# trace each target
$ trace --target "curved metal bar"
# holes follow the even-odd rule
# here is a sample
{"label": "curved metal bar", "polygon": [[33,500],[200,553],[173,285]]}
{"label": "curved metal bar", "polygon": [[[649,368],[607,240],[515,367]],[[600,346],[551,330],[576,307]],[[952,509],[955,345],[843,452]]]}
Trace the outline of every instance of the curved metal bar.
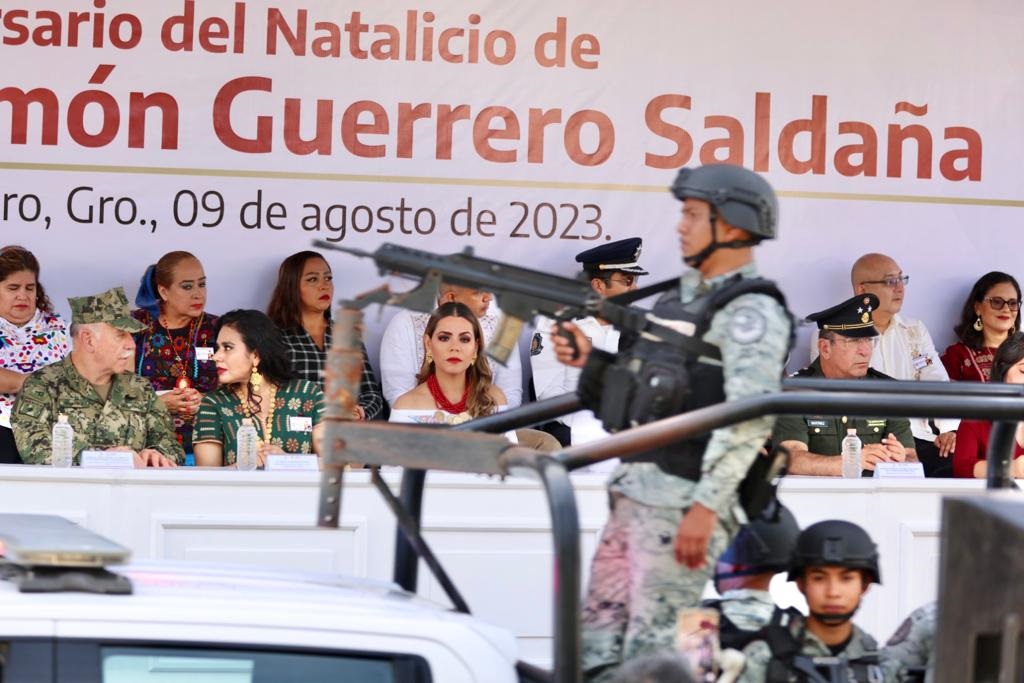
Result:
{"label": "curved metal bar", "polygon": [[492,433],[499,433],[540,424],[577,411],[582,407],[578,396],[571,393],[526,404],[513,409],[478,418],[462,423],[451,428],[460,431],[478,431]]}
{"label": "curved metal bar", "polygon": [[990,432],[987,454],[987,463],[986,488],[991,489],[1001,489],[1014,488],[1014,483],[1011,472],[1017,426],[1017,422],[995,421]]}
{"label": "curved metal bar", "polygon": [[567,469],[572,470],[615,457],[628,457],[685,438],[764,415],[774,414],[871,416],[876,415],[896,415],[910,417],[949,417],[1017,421],[1024,418],[1024,397],[992,396],[977,396],[967,399],[954,395],[910,395],[895,393],[866,395],[853,393],[794,392],[749,397],[703,408],[617,433],[598,441],[566,449],[552,455],[564,463]]}
{"label": "curved metal bar", "polygon": [[580,574],[581,553],[578,514],[572,483],[564,466],[559,462],[547,456],[541,456],[536,459],[539,476],[546,492],[551,515],[554,556],[554,598],[553,680],[562,683],[577,683],[582,680],[580,620],[581,611],[580,602],[581,589]]}
{"label": "curved metal bar", "polygon": [[866,394],[886,393],[891,394],[940,395],[954,394],[960,396],[1017,396],[1024,397],[1024,385],[1000,383],[918,381],[896,381],[889,379],[831,379],[819,377],[791,377],[783,380],[781,388],[785,391],[797,391],[850,392]]}

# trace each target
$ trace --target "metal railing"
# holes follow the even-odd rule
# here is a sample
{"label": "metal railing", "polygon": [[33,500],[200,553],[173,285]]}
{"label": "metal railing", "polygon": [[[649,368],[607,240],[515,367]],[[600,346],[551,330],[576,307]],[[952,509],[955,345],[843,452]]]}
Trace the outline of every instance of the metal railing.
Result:
{"label": "metal railing", "polygon": [[[1010,475],[1016,423],[1024,418],[1024,385],[962,384],[876,380],[834,380],[801,378],[784,380],[782,393],[758,395],[714,405],[610,435],[602,440],[544,455],[524,448],[510,447],[502,457],[506,467],[533,471],[545,489],[551,514],[555,561],[553,663],[551,680],[560,683],[577,683],[581,680],[580,655],[580,546],[578,518],[569,471],[616,457],[624,459],[681,440],[764,415],[883,416],[986,419],[994,422],[988,450],[988,488],[1007,488],[1014,485]],[[485,431],[493,433],[538,424],[579,409],[579,402],[571,395],[528,405],[451,428],[456,431]],[[418,528],[425,474],[422,470],[404,473],[400,500]],[[416,592],[416,553],[396,540],[395,580],[408,590]]]}

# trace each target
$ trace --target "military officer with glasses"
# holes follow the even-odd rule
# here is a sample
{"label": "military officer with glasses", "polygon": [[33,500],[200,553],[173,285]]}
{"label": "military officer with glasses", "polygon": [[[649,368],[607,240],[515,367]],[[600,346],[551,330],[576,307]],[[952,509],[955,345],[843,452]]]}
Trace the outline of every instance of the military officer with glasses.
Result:
{"label": "military officer with glasses", "polygon": [[[640,277],[649,274],[640,264],[642,238],[626,238],[590,248],[576,255],[575,260],[582,269],[582,277],[588,280],[592,289],[604,299],[635,290]],[[581,370],[559,362],[548,339],[555,321],[541,317],[537,322],[531,345],[531,367],[536,400],[543,400],[576,391]],[[563,446],[597,439],[606,435],[598,420],[588,411],[582,411],[543,425],[543,429],[557,438]],[[573,322],[596,348],[613,353],[618,350],[619,332],[606,321],[590,316]]]}
{"label": "military officer with glasses", "polygon": [[[879,298],[879,305],[872,313],[874,327],[880,333],[870,361],[871,368],[899,380],[949,381],[950,377],[942,363],[931,336],[922,321],[906,317],[901,312],[909,279],[894,259],[887,255],[869,252],[857,259],[851,268],[851,283],[854,294],[873,294]],[[928,477],[952,477],[952,454],[955,448],[959,419],[941,418],[911,418],[910,423],[917,455]],[[816,342],[812,341],[812,362],[817,354]]]}
{"label": "military officer with glasses", "polygon": [[[854,428],[862,442],[862,470],[872,471],[877,463],[917,461],[914,441],[909,421],[904,418],[860,418],[816,415],[802,416],[779,416],[772,434],[773,443],[788,449],[791,454],[789,474],[824,476],[841,476],[841,443],[849,428]],[[872,318],[879,307],[879,297],[867,293],[857,295],[835,306],[808,316],[807,320],[817,324],[818,332],[817,346],[818,357],[811,365],[795,374],[799,377],[822,377],[834,379],[891,378],[869,366],[879,338]]]}

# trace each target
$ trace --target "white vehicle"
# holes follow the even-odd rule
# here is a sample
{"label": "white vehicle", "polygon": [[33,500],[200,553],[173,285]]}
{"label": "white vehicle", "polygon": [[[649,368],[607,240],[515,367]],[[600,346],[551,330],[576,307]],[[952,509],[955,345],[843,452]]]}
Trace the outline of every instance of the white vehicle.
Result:
{"label": "white vehicle", "polygon": [[510,633],[404,592],[394,584],[322,575],[168,563],[113,566],[127,559],[127,550],[59,517],[40,515],[0,515],[0,633],[0,683],[337,683],[511,683],[517,681],[515,640]]}

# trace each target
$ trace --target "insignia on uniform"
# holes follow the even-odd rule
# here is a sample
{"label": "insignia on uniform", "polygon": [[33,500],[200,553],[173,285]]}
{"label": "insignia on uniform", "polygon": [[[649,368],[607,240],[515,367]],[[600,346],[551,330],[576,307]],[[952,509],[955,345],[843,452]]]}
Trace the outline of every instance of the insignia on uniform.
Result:
{"label": "insignia on uniform", "polygon": [[906,640],[912,628],[912,619],[908,616],[885,645],[892,646],[897,645]]}
{"label": "insignia on uniform", "polygon": [[542,336],[541,332],[535,332],[532,338],[530,348],[530,355],[533,356],[539,355],[543,349]]}
{"label": "insignia on uniform", "polygon": [[750,344],[760,340],[765,335],[767,324],[765,317],[753,307],[745,306],[737,309],[729,322],[729,334],[731,339],[741,344]]}

